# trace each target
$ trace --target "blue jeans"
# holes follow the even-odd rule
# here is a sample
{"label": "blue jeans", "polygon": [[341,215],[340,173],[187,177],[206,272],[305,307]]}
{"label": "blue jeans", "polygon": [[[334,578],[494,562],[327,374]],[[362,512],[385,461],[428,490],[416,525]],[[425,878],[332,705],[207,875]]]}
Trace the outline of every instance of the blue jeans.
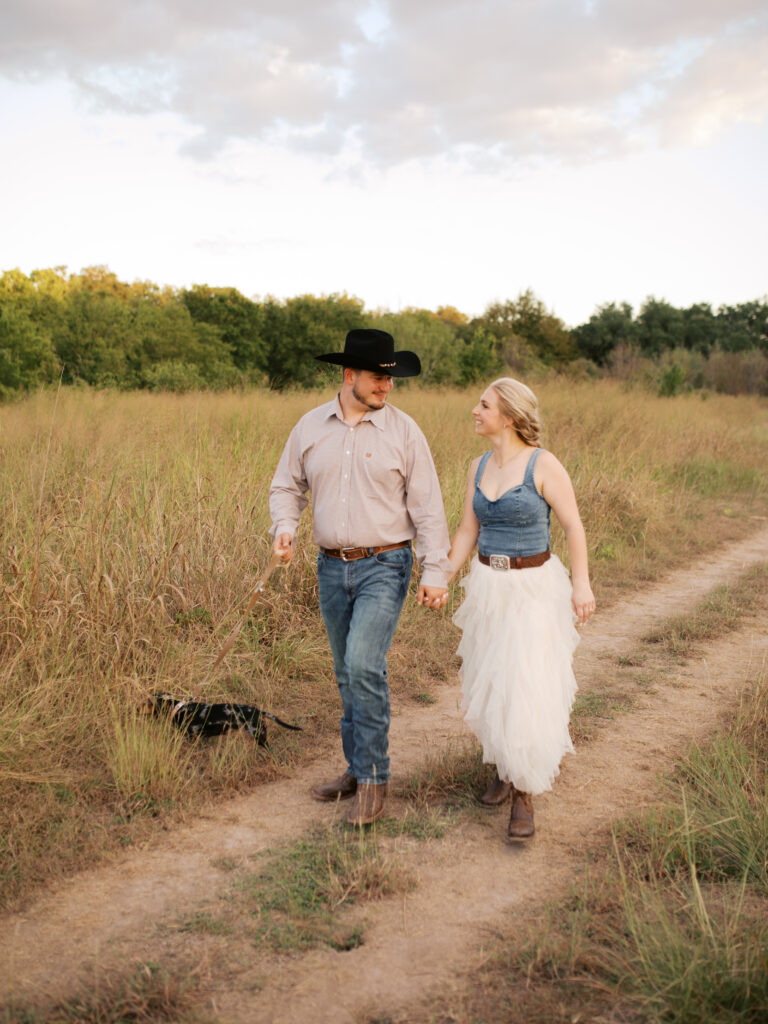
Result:
{"label": "blue jeans", "polygon": [[408,589],[413,558],[410,546],[385,552],[363,559],[347,562],[318,553],[319,603],[330,643],[342,704],[341,732],[343,752],[347,762],[347,770],[361,784],[386,782],[389,778],[388,738],[390,719],[390,707],[386,658]]}

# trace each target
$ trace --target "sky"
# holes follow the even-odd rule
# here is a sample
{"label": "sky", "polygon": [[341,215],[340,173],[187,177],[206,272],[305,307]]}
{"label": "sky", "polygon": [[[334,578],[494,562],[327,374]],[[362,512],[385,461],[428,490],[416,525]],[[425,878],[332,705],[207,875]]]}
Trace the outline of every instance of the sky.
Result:
{"label": "sky", "polygon": [[276,0],[2,0],[0,7],[0,270],[106,265],[121,278],[174,286],[233,286],[251,298],[348,293],[373,310],[453,306],[470,316],[530,288],[556,316],[575,327],[606,302],[630,302],[636,311],[651,294],[679,306],[745,302],[768,294],[768,0]]}

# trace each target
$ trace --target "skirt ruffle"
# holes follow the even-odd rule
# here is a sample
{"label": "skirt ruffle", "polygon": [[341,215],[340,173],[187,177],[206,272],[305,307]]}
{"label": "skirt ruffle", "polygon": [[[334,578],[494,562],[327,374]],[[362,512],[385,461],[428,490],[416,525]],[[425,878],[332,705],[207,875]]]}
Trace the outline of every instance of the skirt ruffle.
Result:
{"label": "skirt ruffle", "polygon": [[465,720],[482,745],[484,762],[495,764],[500,778],[533,795],[550,790],[564,754],[574,751],[567,726],[577,687],[572,667],[573,654],[579,641],[571,600],[571,583],[565,568],[555,555],[541,567],[497,572],[474,558],[468,575],[460,582],[467,595],[452,620],[464,632],[457,651],[463,660],[460,673]]}

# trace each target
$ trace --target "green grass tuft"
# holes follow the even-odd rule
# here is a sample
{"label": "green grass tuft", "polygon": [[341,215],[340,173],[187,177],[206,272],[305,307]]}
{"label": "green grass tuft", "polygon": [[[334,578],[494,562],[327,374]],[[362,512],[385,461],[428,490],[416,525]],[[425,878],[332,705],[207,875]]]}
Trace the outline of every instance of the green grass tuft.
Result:
{"label": "green grass tuft", "polygon": [[250,906],[258,922],[254,941],[281,951],[310,948],[320,945],[349,949],[362,942],[362,935],[352,940],[353,932],[338,917],[339,911],[358,902],[378,899],[412,889],[415,883],[410,871],[383,848],[376,830],[365,832],[331,827],[316,830],[300,840],[273,851],[261,868],[240,878],[236,887]]}

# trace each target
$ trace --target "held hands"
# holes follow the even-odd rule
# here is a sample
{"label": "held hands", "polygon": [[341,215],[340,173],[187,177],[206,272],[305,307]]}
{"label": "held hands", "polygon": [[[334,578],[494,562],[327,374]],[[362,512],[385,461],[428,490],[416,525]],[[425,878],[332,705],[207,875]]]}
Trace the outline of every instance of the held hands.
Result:
{"label": "held hands", "polygon": [[448,589],[428,586],[419,586],[417,596],[418,605],[435,610],[441,610],[447,605],[448,599]]}
{"label": "held hands", "polygon": [[273,550],[275,554],[281,557],[283,564],[289,564],[294,556],[294,550],[292,544],[292,536],[288,533],[284,533],[274,537]]}

